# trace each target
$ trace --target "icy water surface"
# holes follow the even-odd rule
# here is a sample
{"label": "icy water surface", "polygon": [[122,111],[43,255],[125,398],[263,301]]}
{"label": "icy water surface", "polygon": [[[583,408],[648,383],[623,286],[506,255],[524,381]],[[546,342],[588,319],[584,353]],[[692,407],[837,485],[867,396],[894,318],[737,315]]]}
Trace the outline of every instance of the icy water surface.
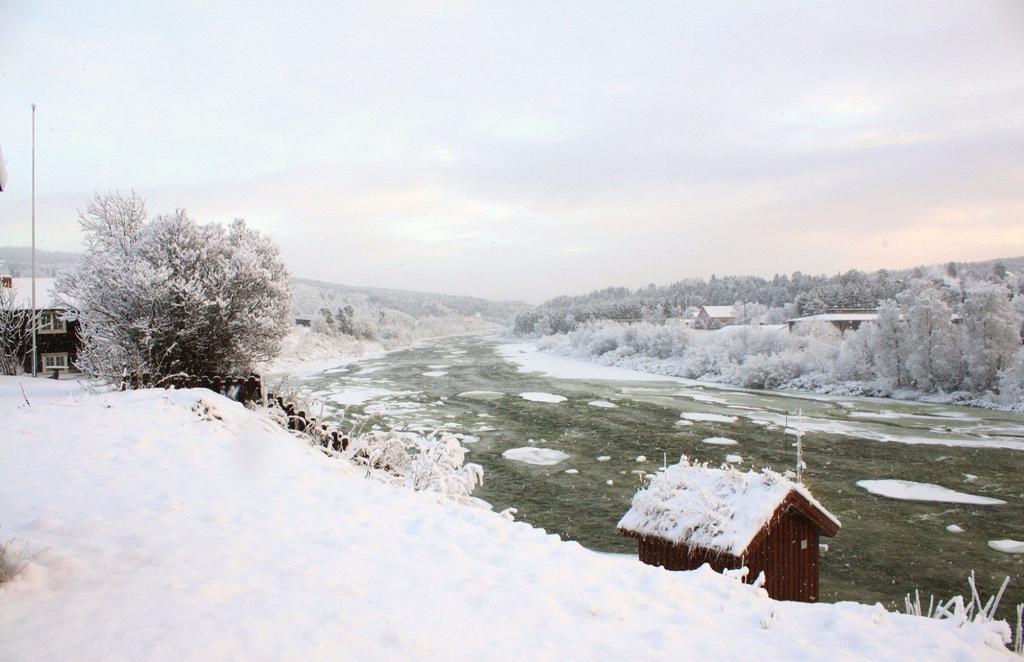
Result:
{"label": "icy water surface", "polygon": [[[821,599],[902,604],[902,595],[916,588],[943,597],[967,592],[966,575],[973,567],[984,593],[992,593],[1007,574],[1012,582],[1000,612],[1009,617],[1009,605],[1024,601],[1024,554],[1008,554],[988,548],[989,539],[1024,539],[1024,416],[967,408],[891,401],[736,390],[680,381],[608,379],[602,371],[580,363],[582,378],[553,377],[539,372],[526,372],[500,352],[501,342],[477,337],[448,338],[307,376],[301,380],[325,406],[324,416],[348,429],[353,418],[374,414],[373,425],[418,430],[444,429],[464,435],[471,460],[484,466],[485,482],[475,493],[499,510],[515,506],[518,518],[596,550],[635,553],[635,542],[618,534],[614,528],[644,476],[683,454],[717,464],[729,458],[743,468],[769,466],[782,472],[795,464],[794,436],[785,432],[787,414],[802,410],[803,418],[788,423],[804,430],[805,479],[815,494],[844,524],[822,558]],[[957,491],[1004,500],[1006,505],[988,506],[918,502],[874,496],[855,484],[866,479],[898,479],[937,484]],[[539,465],[503,458],[503,451],[530,446],[556,450],[570,456],[555,464]],[[945,527],[956,524],[965,531],[952,534]]]}

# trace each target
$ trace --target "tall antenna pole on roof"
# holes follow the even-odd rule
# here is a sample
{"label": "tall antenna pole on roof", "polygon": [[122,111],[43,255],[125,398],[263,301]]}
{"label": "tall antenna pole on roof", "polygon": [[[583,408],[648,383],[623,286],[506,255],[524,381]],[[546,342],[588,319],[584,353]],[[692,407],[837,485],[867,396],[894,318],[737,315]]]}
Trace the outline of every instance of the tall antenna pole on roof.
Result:
{"label": "tall antenna pole on roof", "polygon": [[[802,458],[802,439],[803,433],[799,425],[796,428],[796,447],[797,451],[796,472],[796,481],[798,484],[802,483],[802,473],[804,465]],[[802,414],[802,410],[798,410],[797,415],[798,421]]]}
{"label": "tall antenna pole on roof", "polygon": [[31,251],[31,299],[32,313],[31,317],[32,329],[32,376],[37,377],[37,363],[38,359],[37,346],[37,333],[38,321],[36,315],[36,274],[35,207],[35,136],[36,114],[36,104],[32,102],[32,151],[31,174],[31,240],[32,244]]}

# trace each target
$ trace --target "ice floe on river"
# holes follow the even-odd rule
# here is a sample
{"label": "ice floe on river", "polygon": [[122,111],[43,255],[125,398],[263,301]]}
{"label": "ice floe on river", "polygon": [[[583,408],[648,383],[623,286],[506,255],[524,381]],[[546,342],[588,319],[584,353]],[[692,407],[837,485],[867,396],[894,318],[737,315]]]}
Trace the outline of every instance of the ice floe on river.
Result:
{"label": "ice floe on river", "polygon": [[730,438],[722,437],[710,437],[702,439],[702,443],[714,445],[718,445],[727,446],[736,445],[739,443],[735,440]]}
{"label": "ice floe on river", "polygon": [[530,464],[545,466],[557,464],[569,458],[568,454],[557,450],[530,446],[517,448],[509,449],[502,453],[502,457],[509,460]]}
{"label": "ice floe on river", "polygon": [[565,396],[544,392],[525,392],[519,394],[519,397],[528,401],[548,403],[559,403],[568,400]]}
{"label": "ice floe on river", "polygon": [[479,390],[474,390],[472,391],[466,391],[458,393],[456,397],[465,398],[485,400],[494,400],[502,398],[505,394],[497,391]]}
{"label": "ice floe on river", "polygon": [[707,422],[713,422],[734,423],[739,419],[735,416],[703,412],[685,412],[680,415],[684,419],[692,421]]}
{"label": "ice floe on river", "polygon": [[1002,505],[1007,502],[999,499],[955,491],[938,485],[897,479],[883,479],[879,480],[862,480],[855,482],[858,486],[873,494],[895,499],[905,500],[982,505]]}
{"label": "ice floe on river", "polygon": [[593,400],[586,403],[590,406],[600,408],[615,408],[618,406],[613,403],[606,400]]}
{"label": "ice floe on river", "polygon": [[413,395],[417,393],[416,391],[397,391],[375,387],[359,385],[353,385],[337,390],[331,391],[329,399],[335,403],[342,405],[362,405],[370,400],[386,396],[396,396]]}
{"label": "ice floe on river", "polygon": [[1024,554],[1024,541],[1018,541],[1010,539],[1003,539],[1001,540],[992,540],[988,541],[988,546],[993,549],[1001,552],[1013,554]]}

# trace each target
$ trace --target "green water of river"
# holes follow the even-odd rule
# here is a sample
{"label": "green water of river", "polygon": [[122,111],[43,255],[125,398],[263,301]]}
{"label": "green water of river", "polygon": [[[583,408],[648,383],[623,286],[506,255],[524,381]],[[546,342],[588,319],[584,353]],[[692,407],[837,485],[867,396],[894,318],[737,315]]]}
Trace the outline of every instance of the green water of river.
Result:
{"label": "green water of river", "polygon": [[[843,525],[822,559],[822,601],[853,600],[895,607],[915,588],[941,598],[967,592],[966,575],[974,568],[983,592],[993,592],[1006,575],[1012,579],[1000,613],[1008,618],[1010,605],[1024,601],[1024,554],[1009,554],[989,548],[988,540],[1024,540],[1024,416],[970,408],[892,401],[737,390],[675,380],[653,380],[614,370],[606,375],[581,363],[577,378],[525,371],[497,340],[470,336],[442,339],[378,357],[305,375],[298,379],[325,406],[324,417],[347,429],[353,420],[372,414],[376,426],[420,430],[444,429],[465,435],[470,460],[484,466],[485,481],[475,494],[498,509],[517,507],[517,518],[595,550],[635,554],[635,542],[618,534],[615,527],[645,475],[684,455],[718,464],[729,455],[741,456],[738,467],[785,470],[795,465],[794,435],[786,433],[787,415],[802,411],[803,417],[788,424],[804,429],[805,482]],[[855,484],[863,479],[900,479],[940,485],[957,491],[1001,499],[1006,505],[984,506],[903,500],[874,496]],[[503,451],[528,445],[560,450],[570,457],[546,467],[503,458]],[[519,396],[530,391],[564,396],[564,402],[536,402]],[[723,436],[738,443],[726,446],[704,443],[704,439]],[[684,412],[699,420],[678,424]],[[953,523],[964,530],[959,534],[946,530]],[[593,405],[602,400],[615,407]]]}

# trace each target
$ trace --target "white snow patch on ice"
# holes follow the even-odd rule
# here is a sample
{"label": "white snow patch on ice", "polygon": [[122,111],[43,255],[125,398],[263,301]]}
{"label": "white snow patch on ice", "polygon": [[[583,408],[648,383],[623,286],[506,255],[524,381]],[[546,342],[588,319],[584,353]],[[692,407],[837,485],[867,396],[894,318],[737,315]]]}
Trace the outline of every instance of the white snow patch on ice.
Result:
{"label": "white snow patch on ice", "polygon": [[412,395],[418,393],[414,391],[397,391],[369,386],[353,385],[331,392],[329,399],[338,404],[343,405],[360,405],[365,403],[370,400],[387,396],[395,396]]}
{"label": "white snow patch on ice", "polygon": [[469,398],[470,399],[493,400],[502,398],[505,394],[501,392],[482,390],[475,390],[473,391],[465,391],[457,394],[457,397]]}
{"label": "white snow patch on ice", "polygon": [[445,371],[439,370],[434,370],[421,373],[423,376],[434,377],[440,377],[449,374]]}
{"label": "white snow patch on ice", "polygon": [[963,528],[956,524],[951,524],[947,526],[946,525],[945,530],[951,533],[959,534],[964,532]]}
{"label": "white snow patch on ice", "polygon": [[712,422],[734,423],[739,419],[735,416],[714,413],[700,412],[685,412],[681,414],[683,419],[693,421]]}
{"label": "white snow patch on ice", "polygon": [[858,486],[873,494],[895,499],[905,500],[982,505],[1002,505],[1007,502],[999,499],[955,491],[938,485],[897,479],[882,479],[878,480],[862,480],[855,482]]}
{"label": "white snow patch on ice", "polygon": [[988,546],[991,548],[1001,552],[1013,554],[1024,554],[1024,541],[1018,541],[1010,539],[1002,539],[1000,540],[992,540],[988,541]]}
{"label": "white snow patch on ice", "polygon": [[710,437],[702,439],[702,443],[714,445],[720,445],[725,446],[736,445],[739,443],[735,440],[730,438],[722,437]]}
{"label": "white snow patch on ice", "polygon": [[569,454],[553,449],[529,446],[505,450],[502,454],[502,457],[509,460],[530,464],[544,466],[557,464],[569,458]]}
{"label": "white snow patch on ice", "polygon": [[679,382],[683,380],[675,378],[627,369],[600,365],[579,359],[575,359],[558,356],[539,351],[533,343],[511,343],[498,345],[497,350],[507,360],[518,365],[520,372],[539,372],[555,378],[572,379],[589,379],[641,381]]}
{"label": "white snow patch on ice", "polygon": [[590,406],[600,408],[615,408],[618,406],[613,403],[606,400],[593,400],[586,403]]}
{"label": "white snow patch on ice", "polygon": [[558,395],[545,392],[525,392],[519,394],[519,397],[528,401],[548,403],[559,403],[568,400],[565,396]]}
{"label": "white snow patch on ice", "polygon": [[602,462],[606,462],[611,460],[611,457],[607,455],[601,455],[603,456],[598,456],[595,461]]}
{"label": "white snow patch on ice", "polygon": [[725,456],[725,461],[729,463],[741,463],[743,460],[742,456],[735,454],[730,454]]}

